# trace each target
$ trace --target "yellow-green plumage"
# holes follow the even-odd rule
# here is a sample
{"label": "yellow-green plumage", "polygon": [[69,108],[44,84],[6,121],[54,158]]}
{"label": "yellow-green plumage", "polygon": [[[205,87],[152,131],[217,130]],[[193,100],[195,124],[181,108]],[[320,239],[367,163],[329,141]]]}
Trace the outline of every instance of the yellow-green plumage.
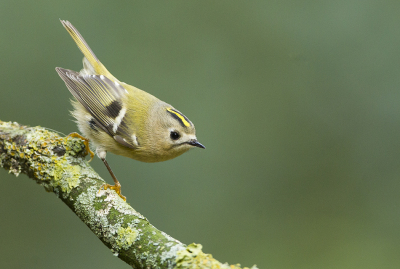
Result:
{"label": "yellow-green plumage", "polygon": [[[84,55],[83,64],[84,68],[79,72],[57,67],[56,70],[76,99],[73,103],[74,109],[72,113],[76,119],[79,129],[94,145],[97,155],[108,165],[105,161],[107,151],[144,162],[156,162],[168,160],[176,157],[194,147],[205,148],[196,139],[194,125],[181,113],[168,104],[150,94],[128,84],[121,82],[112,75],[98,59],[75,27],[69,21],[60,21],[76,43],[78,47]],[[115,177],[112,173],[113,179],[117,182]]]}

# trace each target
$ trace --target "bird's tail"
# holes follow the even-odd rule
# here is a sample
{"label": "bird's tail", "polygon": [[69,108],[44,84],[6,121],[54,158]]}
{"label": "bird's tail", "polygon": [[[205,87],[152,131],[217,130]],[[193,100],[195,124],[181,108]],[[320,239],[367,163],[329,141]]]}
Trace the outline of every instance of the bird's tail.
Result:
{"label": "bird's tail", "polygon": [[85,59],[84,60],[84,71],[90,74],[94,74],[103,75],[114,81],[117,81],[98,59],[84,39],[77,29],[68,21],[60,20],[62,24],[71,36],[77,45],[80,50],[84,55]]}

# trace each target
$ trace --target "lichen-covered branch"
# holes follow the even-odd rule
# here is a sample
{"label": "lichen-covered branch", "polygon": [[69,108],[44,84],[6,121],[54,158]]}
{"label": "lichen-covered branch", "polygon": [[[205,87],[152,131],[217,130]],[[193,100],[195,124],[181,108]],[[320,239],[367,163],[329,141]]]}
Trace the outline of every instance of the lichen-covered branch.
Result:
{"label": "lichen-covered branch", "polygon": [[82,140],[78,138],[63,137],[44,128],[23,126],[17,123],[5,122],[0,121],[0,166],[17,176],[21,173],[28,175],[47,190],[55,193],[91,230],[114,254],[134,268],[240,268],[239,265],[222,264],[216,260],[209,254],[204,254],[201,250],[201,244],[192,244],[187,246],[151,225],[148,220],[120,198],[113,190],[99,190],[105,182],[89,165],[85,160],[86,150]]}

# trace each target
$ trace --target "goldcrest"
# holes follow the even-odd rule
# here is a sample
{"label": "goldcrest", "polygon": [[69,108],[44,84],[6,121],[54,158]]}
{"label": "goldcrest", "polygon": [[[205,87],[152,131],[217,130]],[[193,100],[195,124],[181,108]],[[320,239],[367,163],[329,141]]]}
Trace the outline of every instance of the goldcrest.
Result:
{"label": "goldcrest", "polygon": [[74,109],[72,113],[76,120],[80,132],[91,141],[95,148],[97,156],[104,162],[114,181],[114,186],[106,184],[105,188],[113,189],[125,200],[120,191],[121,186],[105,159],[107,151],[143,162],[159,162],[172,159],[184,153],[193,147],[206,148],[196,139],[195,127],[191,121],[179,111],[169,104],[162,101],[150,94],[135,87],[120,81],[113,76],[97,58],[79,32],[70,22],[61,20],[62,24],[69,33],[83,54],[83,69],[79,72],[57,67],[56,70],[76,100],[72,102]]}

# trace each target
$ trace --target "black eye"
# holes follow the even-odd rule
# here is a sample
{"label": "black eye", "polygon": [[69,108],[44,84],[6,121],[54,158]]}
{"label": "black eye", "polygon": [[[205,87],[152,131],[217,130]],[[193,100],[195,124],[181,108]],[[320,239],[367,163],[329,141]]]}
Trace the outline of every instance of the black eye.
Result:
{"label": "black eye", "polygon": [[171,131],[170,134],[170,138],[173,140],[178,140],[180,138],[180,134],[179,133],[175,131]]}

